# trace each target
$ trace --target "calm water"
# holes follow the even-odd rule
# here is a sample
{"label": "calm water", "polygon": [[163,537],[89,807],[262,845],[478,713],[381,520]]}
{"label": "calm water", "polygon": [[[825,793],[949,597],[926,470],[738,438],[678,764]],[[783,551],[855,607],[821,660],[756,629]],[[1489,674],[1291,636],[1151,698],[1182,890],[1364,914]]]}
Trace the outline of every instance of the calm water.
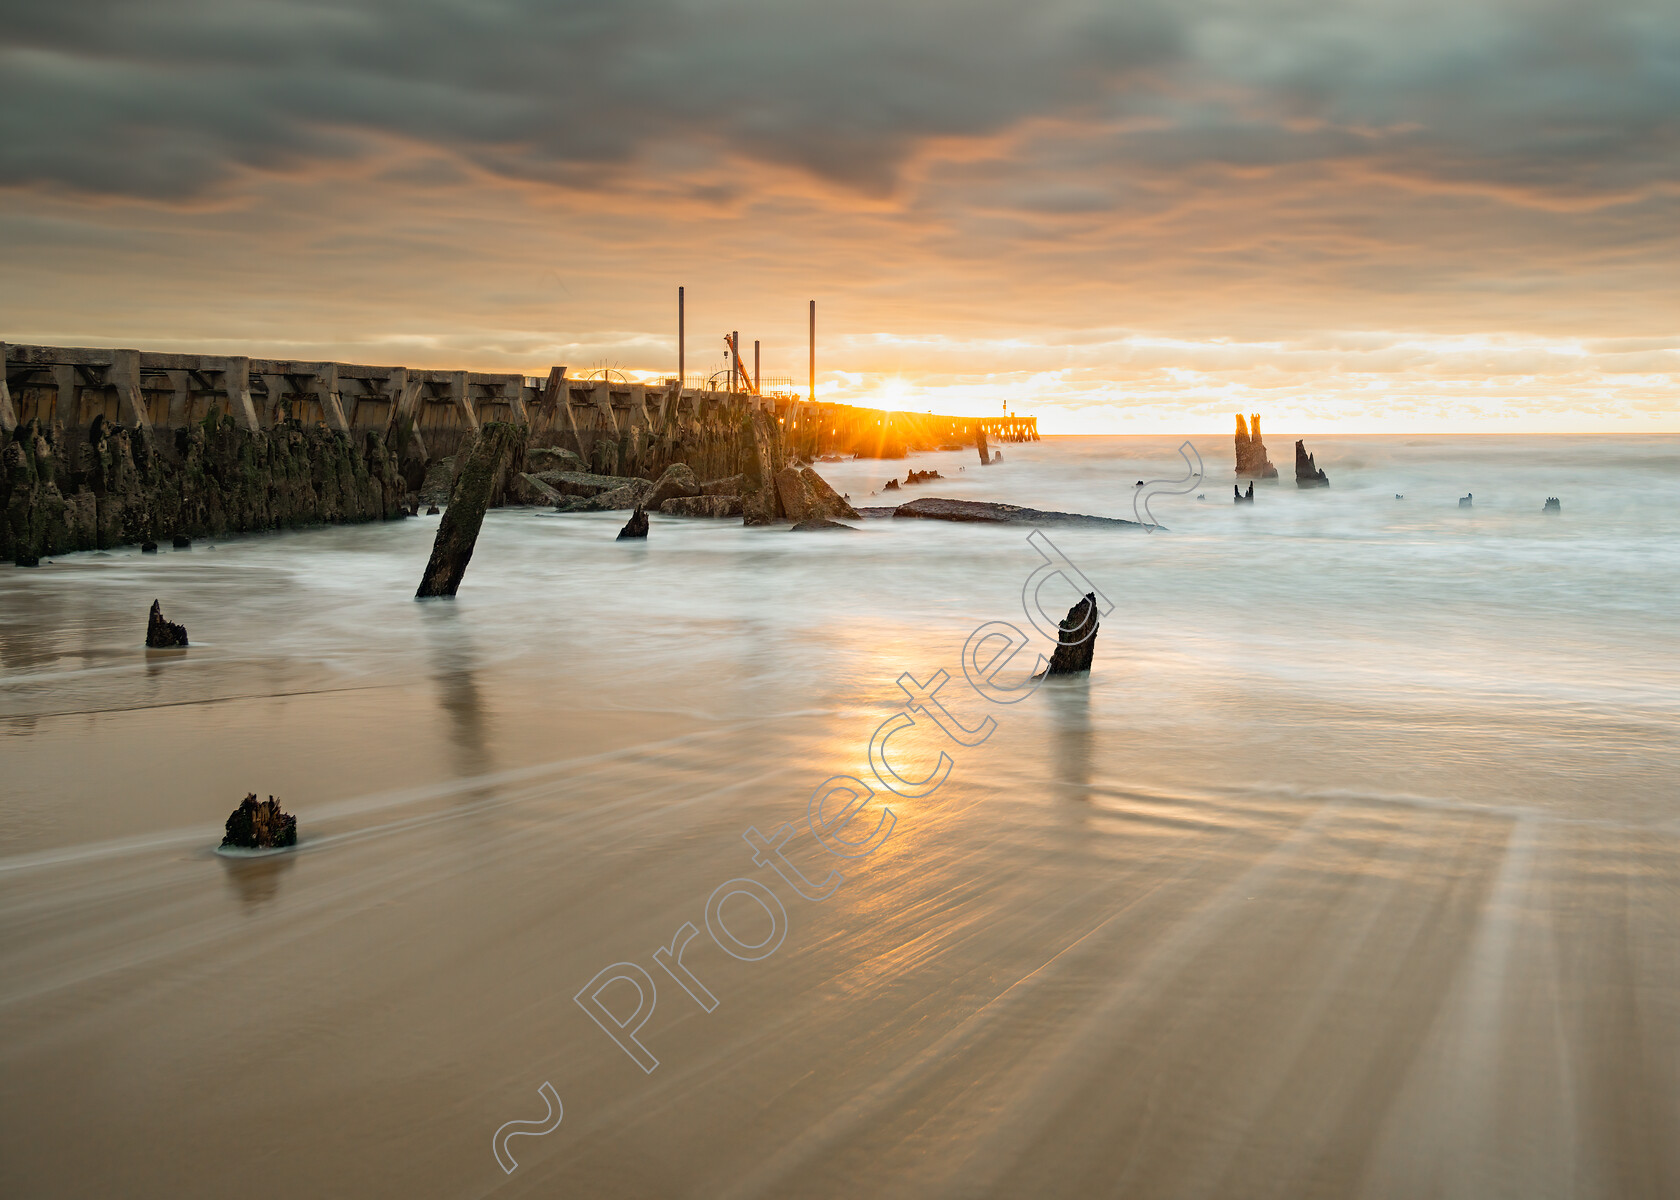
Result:
{"label": "calm water", "polygon": [[[1023,621],[1020,589],[1039,559],[1020,530],[869,520],[854,534],[811,535],[656,517],[646,545],[615,543],[620,514],[491,513],[457,602],[411,601],[437,519],[203,543],[184,553],[74,555],[34,571],[0,568],[0,1190],[15,1195],[568,1195],[598,1197],[1504,1197],[1680,1196],[1680,438],[1312,438],[1329,491],[1259,485],[1253,507],[1230,504],[1229,438],[1196,439],[1211,471],[1202,493],[1154,500],[1166,532],[1051,530],[1051,537],[1112,601],[1089,680],[1054,680],[1019,705],[986,705],[961,680],[963,639],[984,620]],[[950,752],[951,780],[925,799],[893,799],[894,836],[818,904],[755,864],[741,831],[802,821],[810,791],[831,774],[866,774],[869,733],[904,703],[896,678],[942,671],[957,716],[998,726],[977,748],[908,729],[891,743],[906,775]],[[895,495],[950,495],[1132,517],[1133,481],[1181,474],[1175,439],[1089,439],[1003,446],[1004,464],[982,471],[969,453],[822,467],[860,505],[892,470],[939,468],[949,479]],[[738,875],[766,881],[786,904],[785,941],[760,962],[728,958],[705,933],[708,894]],[[659,995],[640,1037],[660,1066],[645,1074],[571,999],[600,970],[623,959],[653,970]],[[247,791],[277,795],[301,822],[299,853],[239,863],[212,854],[223,817]],[[702,930],[683,960],[718,1001],[708,1014],[653,963],[685,921]],[[512,1175],[492,1155],[498,1126],[544,1117],[546,1081],[565,1104],[558,1130],[511,1139]],[[141,643],[152,598],[191,631],[191,650],[148,654]],[[797,837],[786,853],[817,877],[836,861]],[[727,919],[750,942],[763,915],[736,899]],[[1289,474],[1290,442],[1273,434],[1272,457]]]}

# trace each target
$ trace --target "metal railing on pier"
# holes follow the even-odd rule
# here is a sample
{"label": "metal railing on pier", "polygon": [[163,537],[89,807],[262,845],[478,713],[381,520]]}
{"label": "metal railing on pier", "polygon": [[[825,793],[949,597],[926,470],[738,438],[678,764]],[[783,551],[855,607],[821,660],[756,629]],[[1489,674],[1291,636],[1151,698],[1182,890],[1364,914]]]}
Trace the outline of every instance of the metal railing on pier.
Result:
{"label": "metal railing on pier", "polygon": [[[689,374],[684,377],[683,385],[685,389],[703,390],[730,391],[730,372],[726,369],[710,374]],[[760,394],[799,394],[791,377],[776,377],[766,376],[759,379]],[[744,390],[737,379],[734,391]]]}

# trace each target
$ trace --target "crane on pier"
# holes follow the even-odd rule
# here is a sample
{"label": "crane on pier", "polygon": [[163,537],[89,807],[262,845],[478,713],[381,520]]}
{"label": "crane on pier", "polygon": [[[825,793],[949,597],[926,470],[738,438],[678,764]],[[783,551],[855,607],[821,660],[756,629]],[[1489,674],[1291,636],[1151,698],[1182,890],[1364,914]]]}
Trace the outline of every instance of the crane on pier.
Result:
{"label": "crane on pier", "polygon": [[748,394],[757,394],[757,387],[742,365],[738,345],[738,332],[723,336],[731,362],[731,390],[734,390],[734,385],[737,375],[741,384],[741,390]]}

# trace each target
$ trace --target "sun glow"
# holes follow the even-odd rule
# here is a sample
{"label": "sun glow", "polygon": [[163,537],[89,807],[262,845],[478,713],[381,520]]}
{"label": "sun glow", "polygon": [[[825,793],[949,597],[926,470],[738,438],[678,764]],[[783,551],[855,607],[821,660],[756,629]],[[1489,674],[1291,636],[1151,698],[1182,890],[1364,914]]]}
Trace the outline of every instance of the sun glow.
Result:
{"label": "sun glow", "polygon": [[1034,416],[1044,434],[1228,433],[1233,413],[1263,412],[1276,428],[1304,433],[1457,432],[1670,432],[1677,424],[1680,337],[1587,340],[1570,336],[1444,334],[1424,331],[1330,331],[1299,339],[1171,338],[1111,329],[1098,338],[1065,333],[995,339],[873,333],[839,336],[828,356],[850,368],[825,371],[816,388],[820,399],[867,408],[969,417]]}
{"label": "sun glow", "polygon": [[892,376],[874,383],[855,395],[843,398],[843,402],[884,411],[907,411],[915,409],[921,395],[920,389],[909,381],[899,376]]}

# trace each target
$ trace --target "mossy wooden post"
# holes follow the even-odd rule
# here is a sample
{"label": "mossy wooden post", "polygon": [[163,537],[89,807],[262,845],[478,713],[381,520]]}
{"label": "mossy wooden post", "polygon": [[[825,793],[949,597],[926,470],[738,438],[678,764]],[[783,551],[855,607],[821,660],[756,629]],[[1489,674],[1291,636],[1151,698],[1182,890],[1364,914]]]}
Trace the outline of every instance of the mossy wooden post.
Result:
{"label": "mossy wooden post", "polygon": [[442,517],[432,552],[416,598],[455,595],[468,566],[489,502],[527,439],[528,427],[504,422],[487,422],[469,445],[458,452],[462,459],[447,508]]}

